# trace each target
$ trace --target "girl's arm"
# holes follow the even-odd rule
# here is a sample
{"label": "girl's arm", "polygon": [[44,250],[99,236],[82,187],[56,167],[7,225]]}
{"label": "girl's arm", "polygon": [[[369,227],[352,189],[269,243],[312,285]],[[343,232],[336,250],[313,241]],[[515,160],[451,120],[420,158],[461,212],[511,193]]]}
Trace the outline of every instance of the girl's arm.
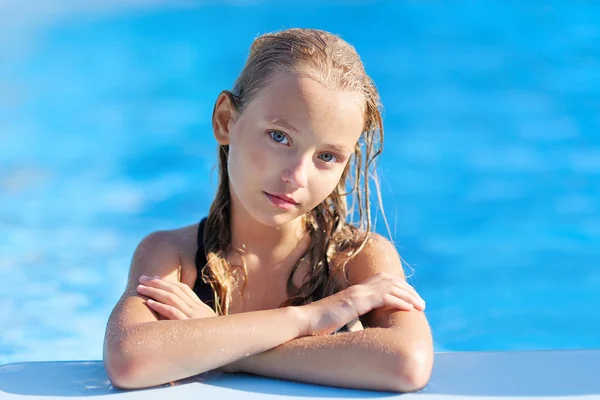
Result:
{"label": "girl's arm", "polygon": [[271,350],[239,360],[230,366],[226,370],[319,384],[351,388],[398,392],[410,392],[419,390],[425,386],[429,378],[429,370],[424,360],[420,360],[409,354],[402,354],[398,347],[398,337],[401,333],[392,329],[376,328],[368,328],[360,331],[341,333],[330,336],[313,336],[299,338],[283,344]]}
{"label": "girl's arm", "polygon": [[[224,367],[241,359],[262,353],[299,337],[311,335],[327,335],[351,321],[380,307],[388,306],[406,310],[423,307],[417,293],[403,280],[389,274],[377,274],[360,283],[329,297],[303,306],[214,317],[211,309],[198,300],[193,306],[190,301],[196,296],[188,292],[189,287],[179,282],[179,271],[181,264],[176,246],[171,245],[168,233],[157,233],[145,239],[136,250],[126,291],[110,317],[105,336],[104,361],[110,379],[117,386],[124,388],[136,388],[152,386],[192,376],[215,368]],[[144,293],[159,300],[152,306],[153,312],[145,303],[145,298],[137,294],[137,277],[142,275],[165,277],[148,281],[144,287]],[[158,312],[170,320],[158,320]],[[274,365],[267,362],[270,374]],[[195,311],[188,316],[190,307]],[[180,311],[172,314],[165,310]],[[395,346],[388,351],[395,351]]]}
{"label": "girl's arm", "polygon": [[[419,390],[427,384],[431,373],[433,361],[433,349],[431,333],[424,313],[416,310],[408,311],[400,311],[387,307],[380,307],[363,316],[362,321],[368,328],[364,330],[323,337],[305,337],[293,340],[268,351],[242,359],[227,367],[231,371],[237,371],[314,383],[348,387],[405,392]],[[399,257],[393,244],[378,235],[373,235],[373,238],[360,254],[348,264],[348,276],[351,284],[356,284],[379,272],[383,272],[404,277]]]}
{"label": "girl's arm", "polygon": [[144,239],[135,252],[125,293],[115,307],[109,319],[105,334],[104,349],[104,363],[110,379],[114,385],[123,388],[137,388],[153,386],[188,377],[220,367],[244,357],[263,352],[302,335],[307,323],[303,314],[294,307],[216,317],[209,307],[205,305],[206,317],[198,319],[176,320],[158,320],[158,315],[152,312],[145,303],[146,298],[137,294],[138,279],[141,275],[166,277],[166,279],[179,280],[181,264],[176,246],[171,244],[171,233],[157,232]]}

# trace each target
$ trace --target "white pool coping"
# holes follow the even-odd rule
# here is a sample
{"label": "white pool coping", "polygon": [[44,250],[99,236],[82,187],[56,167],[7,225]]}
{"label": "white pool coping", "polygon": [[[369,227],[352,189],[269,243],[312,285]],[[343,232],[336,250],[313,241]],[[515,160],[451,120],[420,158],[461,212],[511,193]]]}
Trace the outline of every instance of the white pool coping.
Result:
{"label": "white pool coping", "polygon": [[53,399],[66,398],[73,399],[109,396],[115,400],[120,398],[153,400],[172,399],[304,399],[316,400],[325,399],[373,398],[432,399],[438,400],[483,399],[575,399],[579,400],[600,399],[600,349],[592,350],[524,351],[498,352],[460,352],[436,353],[433,375],[428,386],[420,393],[402,394],[343,389],[273,379],[249,375],[205,374],[169,385],[145,390],[121,391],[111,386],[101,361],[43,362],[10,363],[0,366],[0,399]]}

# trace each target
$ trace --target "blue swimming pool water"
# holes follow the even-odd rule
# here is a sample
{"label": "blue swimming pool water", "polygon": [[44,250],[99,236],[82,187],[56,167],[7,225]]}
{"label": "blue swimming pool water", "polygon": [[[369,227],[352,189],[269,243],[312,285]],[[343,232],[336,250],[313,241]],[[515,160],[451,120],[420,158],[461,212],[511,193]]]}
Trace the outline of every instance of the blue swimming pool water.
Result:
{"label": "blue swimming pool water", "polygon": [[167,7],[160,2],[47,2],[43,8],[0,2],[0,363],[34,360],[100,359],[103,333],[108,314],[123,290],[132,251],[145,233],[192,223],[206,214],[214,191],[215,146],[210,132],[210,115],[217,92],[230,86],[242,67],[251,39],[258,34],[291,26],[316,27],[336,32],[355,45],[381,92],[385,107],[386,143],[380,165],[386,210],[399,251],[415,270],[412,282],[427,301],[429,318],[438,350],[566,349],[600,347],[600,133],[600,6],[591,2],[503,2],[469,1],[457,3],[356,1],[352,2],[230,2],[227,6],[179,1]]}

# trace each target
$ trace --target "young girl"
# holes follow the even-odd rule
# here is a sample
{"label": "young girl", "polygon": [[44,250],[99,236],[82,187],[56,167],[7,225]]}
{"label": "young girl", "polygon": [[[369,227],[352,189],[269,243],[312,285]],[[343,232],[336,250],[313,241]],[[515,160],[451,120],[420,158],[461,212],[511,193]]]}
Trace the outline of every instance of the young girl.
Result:
{"label": "young girl", "polygon": [[[220,170],[218,192],[206,219],[199,223],[171,231],[154,232],[142,240],[134,254],[126,290],[110,316],[105,336],[104,363],[113,385],[123,388],[139,388],[157,385],[216,369],[226,372],[242,372],[320,384],[389,391],[415,391],[425,386],[431,373],[433,356],[431,333],[423,312],[426,304],[404,278],[401,262],[393,243],[370,231],[369,183],[375,158],[381,151],[383,131],[378,94],[353,47],[328,32],[305,29],[292,29],[256,38],[246,64],[232,91],[223,91],[216,100],[212,125],[218,148]],[[347,196],[351,196],[360,220],[355,227],[348,220]]]}

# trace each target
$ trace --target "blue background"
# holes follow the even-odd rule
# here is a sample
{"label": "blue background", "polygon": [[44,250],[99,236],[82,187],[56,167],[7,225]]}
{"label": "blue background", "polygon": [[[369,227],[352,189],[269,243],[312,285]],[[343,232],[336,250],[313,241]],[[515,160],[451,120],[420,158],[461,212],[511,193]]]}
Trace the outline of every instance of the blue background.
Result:
{"label": "blue background", "polygon": [[[595,2],[559,1],[550,2],[482,1],[227,2],[99,1],[47,1],[35,7],[15,2],[0,3],[0,363],[36,360],[100,359],[107,316],[124,289],[130,259],[137,243],[149,232],[192,224],[207,213],[216,185],[216,148],[210,126],[211,109],[220,90],[230,88],[243,66],[251,41],[259,34],[294,26],[319,28],[335,32],[355,46],[380,90],[385,109],[385,149],[379,163],[385,209],[400,254],[416,271],[411,281],[427,302],[427,312],[438,351],[600,348],[600,201],[600,6]],[[380,218],[376,230],[386,233]]]}

